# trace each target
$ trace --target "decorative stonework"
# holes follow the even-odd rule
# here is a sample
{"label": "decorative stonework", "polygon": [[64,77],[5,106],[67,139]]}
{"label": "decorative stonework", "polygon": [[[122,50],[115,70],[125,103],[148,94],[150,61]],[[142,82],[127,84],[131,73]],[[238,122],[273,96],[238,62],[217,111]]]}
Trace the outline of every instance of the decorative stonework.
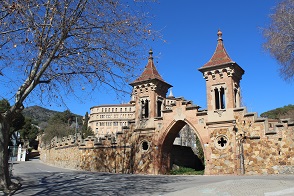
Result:
{"label": "decorative stonework", "polygon": [[219,135],[218,137],[217,135],[215,142],[214,141],[215,146],[219,149],[225,149],[227,146],[229,142],[228,138],[226,137],[228,136],[223,135]]}
{"label": "decorative stonework", "polygon": [[218,114],[219,117],[223,116],[221,115],[227,110],[222,109],[218,109],[218,110],[213,111]]}

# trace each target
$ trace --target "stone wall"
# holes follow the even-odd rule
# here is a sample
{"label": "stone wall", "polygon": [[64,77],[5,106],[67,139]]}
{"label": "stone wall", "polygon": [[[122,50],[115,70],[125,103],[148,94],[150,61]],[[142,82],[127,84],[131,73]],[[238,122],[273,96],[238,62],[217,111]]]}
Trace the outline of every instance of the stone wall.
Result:
{"label": "stone wall", "polygon": [[130,135],[126,130],[125,133],[118,133],[116,136],[112,135],[102,138],[97,138],[90,136],[83,140],[79,134],[76,141],[74,136],[71,136],[58,139],[59,138],[54,138],[49,146],[43,145],[40,149],[40,158],[43,162],[60,167],[72,169],[91,171],[103,172],[120,173],[133,173],[132,166],[133,157],[132,152],[132,146],[128,143]]}
{"label": "stone wall", "polygon": [[210,169],[210,174],[214,175],[221,174],[234,174],[236,170],[236,156],[234,148],[235,148],[235,144],[233,139],[231,138],[234,138],[234,133],[228,129],[226,128],[223,128],[219,129],[214,129],[211,134],[211,145],[210,143],[211,149],[211,156],[209,165],[212,166],[208,169]]}
{"label": "stone wall", "polygon": [[284,130],[280,137],[276,135],[268,135],[259,139],[246,139],[243,144],[244,148],[245,170],[247,174],[275,174],[286,173],[288,172],[293,173],[294,161],[294,132],[293,128],[289,127]]}
{"label": "stone wall", "polygon": [[[280,174],[293,173],[294,161],[294,123],[289,119],[270,122],[268,119],[262,118],[257,118],[256,113],[244,113],[244,111],[235,115],[236,121],[236,138],[237,164],[237,168],[241,168],[240,155],[243,155],[244,159],[244,174]],[[241,152],[243,147],[243,153]]]}

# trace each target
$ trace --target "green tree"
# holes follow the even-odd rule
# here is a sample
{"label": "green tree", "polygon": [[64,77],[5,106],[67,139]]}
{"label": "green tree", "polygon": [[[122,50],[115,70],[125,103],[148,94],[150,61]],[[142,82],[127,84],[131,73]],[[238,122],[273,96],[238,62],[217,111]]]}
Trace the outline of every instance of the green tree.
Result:
{"label": "green tree", "polygon": [[270,53],[280,64],[280,71],[283,78],[287,80],[292,79],[294,75],[294,0],[281,0],[275,8],[274,13],[270,15],[271,21],[270,25],[264,29],[263,33],[266,40],[264,46]]}
{"label": "green tree", "polygon": [[87,111],[84,117],[84,120],[82,128],[82,137],[85,138],[89,136],[94,136],[94,133],[92,129],[90,129],[92,128],[88,126],[89,116]]}
{"label": "green tree", "polygon": [[58,113],[51,117],[48,122],[49,123],[59,122],[59,121],[68,125],[69,127],[75,120],[75,115],[69,110],[65,110],[64,112]]}
{"label": "green tree", "polygon": [[35,139],[36,139],[39,133],[39,129],[32,123],[32,119],[29,118],[25,118],[25,123],[22,128],[22,129],[19,130],[21,139],[23,142],[25,144],[23,145],[28,147],[35,143]]}
{"label": "green tree", "polygon": [[272,119],[290,118],[294,119],[294,105],[290,104],[289,105],[278,108],[265,112],[260,115],[262,117],[266,117]]}
{"label": "green tree", "polygon": [[[14,116],[22,111],[24,102],[33,91],[43,101],[62,100],[63,92],[74,94],[76,89],[81,89],[89,93],[105,84],[116,90],[121,90],[123,85],[128,83],[137,67],[138,58],[144,41],[151,36],[150,25],[147,20],[147,16],[143,9],[142,2],[137,1],[128,4],[124,1],[114,0],[105,0],[101,1],[93,0],[24,0],[0,0],[0,51],[1,61],[0,65],[1,89],[9,84],[9,90],[6,94],[10,97],[14,96],[15,100],[12,106],[0,115],[0,188],[8,192],[15,188],[11,181],[8,170],[8,156],[9,126]],[[14,72],[13,77],[1,77],[6,76]],[[134,7],[139,4],[139,11]]]}
{"label": "green tree", "polygon": [[[11,120],[10,125],[9,123],[10,128],[9,133],[9,138],[11,138],[13,134],[15,134],[15,132],[20,130],[25,124],[25,118],[21,113],[17,113]],[[5,99],[1,99],[3,100],[0,100],[0,113],[4,113],[6,111],[11,107],[9,101]],[[13,136],[16,138],[17,138],[16,135]]]}
{"label": "green tree", "polygon": [[83,139],[88,137],[89,136],[94,136],[94,133],[92,129],[91,128],[91,127],[86,128],[88,129],[82,130],[82,137]]}

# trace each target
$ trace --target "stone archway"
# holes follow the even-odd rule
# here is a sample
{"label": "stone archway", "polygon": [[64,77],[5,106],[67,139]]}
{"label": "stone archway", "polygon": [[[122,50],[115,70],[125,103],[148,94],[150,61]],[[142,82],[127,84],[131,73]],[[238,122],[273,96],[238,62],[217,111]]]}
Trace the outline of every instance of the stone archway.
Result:
{"label": "stone archway", "polygon": [[[204,151],[203,144],[201,136],[199,134],[193,125],[186,120],[179,120],[177,121],[172,121],[170,125],[160,137],[157,144],[158,148],[158,155],[159,161],[158,159],[159,164],[158,173],[163,174],[164,174],[168,173],[171,169],[171,152],[173,145],[175,139],[180,131],[185,125],[189,125],[192,129],[196,135],[200,142],[203,150]],[[204,152],[204,156],[205,156],[205,152]]]}

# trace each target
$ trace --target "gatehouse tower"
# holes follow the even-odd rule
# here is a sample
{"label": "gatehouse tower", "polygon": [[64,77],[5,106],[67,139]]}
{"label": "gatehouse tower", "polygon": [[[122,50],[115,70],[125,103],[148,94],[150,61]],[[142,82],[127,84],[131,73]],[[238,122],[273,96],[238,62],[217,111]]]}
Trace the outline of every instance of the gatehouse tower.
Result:
{"label": "gatehouse tower", "polygon": [[223,120],[227,120],[227,118],[233,116],[233,109],[241,107],[240,82],[245,71],[235,62],[231,59],[225,49],[222,37],[222,33],[219,29],[217,35],[218,37],[216,49],[213,55],[210,60],[199,69],[203,74],[206,81],[206,93],[207,99],[208,121]]}
{"label": "gatehouse tower", "polygon": [[132,95],[132,102],[135,102],[135,111],[137,111],[135,117],[135,121],[137,125],[139,122],[141,128],[155,128],[153,123],[156,118],[162,118],[162,111],[164,108],[164,102],[168,89],[173,86],[164,81],[158,72],[154,64],[153,57],[153,52],[150,48],[148,62],[142,74],[135,81],[130,84],[133,88]]}

